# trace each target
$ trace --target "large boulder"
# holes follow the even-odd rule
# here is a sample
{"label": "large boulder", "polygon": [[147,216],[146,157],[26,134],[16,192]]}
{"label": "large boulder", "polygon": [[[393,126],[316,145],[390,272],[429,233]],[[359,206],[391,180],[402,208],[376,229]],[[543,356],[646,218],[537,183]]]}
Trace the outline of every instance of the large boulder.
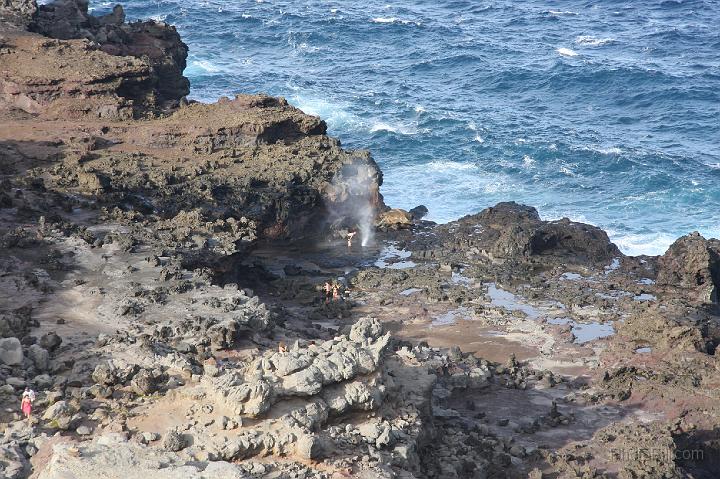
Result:
{"label": "large boulder", "polygon": [[571,221],[566,218],[555,221],[542,221],[535,208],[511,202],[502,202],[493,207],[487,208],[477,215],[463,218],[462,222],[482,225],[494,238],[488,249],[488,253],[495,259],[527,260],[537,258],[557,259],[565,262],[579,264],[605,264],[614,258],[622,255],[603,230],[595,226]]}
{"label": "large boulder", "polygon": [[25,306],[8,313],[0,314],[0,337],[23,337],[28,332],[31,321],[31,309],[29,306]]}
{"label": "large boulder", "polygon": [[183,436],[178,431],[174,430],[169,430],[164,437],[162,442],[163,448],[169,451],[173,452],[177,452],[187,447],[187,442]]}
{"label": "large boulder", "polygon": [[42,372],[48,370],[50,362],[50,356],[48,351],[37,344],[32,344],[28,349],[28,356],[31,360],[35,366],[38,371]]}
{"label": "large boulder", "polygon": [[49,332],[40,337],[39,342],[40,346],[50,351],[55,351],[62,343],[62,338],[54,332]]}
{"label": "large boulder", "polygon": [[397,229],[402,229],[409,228],[412,223],[412,215],[406,211],[401,209],[391,209],[378,215],[376,221],[376,225],[378,228]]}
{"label": "large boulder", "polygon": [[697,232],[693,232],[676,240],[658,261],[658,269],[657,284],[691,291],[692,298],[701,302],[715,302],[719,299],[717,290],[720,283],[720,240],[707,240]]}
{"label": "large boulder", "polygon": [[136,394],[143,396],[152,394],[158,390],[158,379],[150,370],[142,369],[135,375],[130,384]]}
{"label": "large boulder", "polygon": [[51,427],[56,427],[63,430],[69,430],[77,421],[75,414],[77,411],[77,407],[70,402],[62,400],[55,403],[48,407],[43,414],[43,419],[47,421]]}
{"label": "large boulder", "polygon": [[0,339],[0,364],[11,365],[18,365],[23,363],[23,352],[21,343],[19,339],[14,337],[6,338]]}

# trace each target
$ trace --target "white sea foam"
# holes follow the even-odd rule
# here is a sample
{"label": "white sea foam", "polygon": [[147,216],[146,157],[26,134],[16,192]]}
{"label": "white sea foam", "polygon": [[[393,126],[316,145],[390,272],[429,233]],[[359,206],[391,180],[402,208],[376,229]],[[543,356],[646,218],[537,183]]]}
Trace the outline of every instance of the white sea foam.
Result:
{"label": "white sea foam", "polygon": [[418,133],[418,129],[416,125],[390,124],[386,122],[381,121],[377,121],[370,126],[369,131],[372,132],[386,131],[403,135],[413,135]]}
{"label": "white sea foam", "polygon": [[457,171],[464,171],[475,170],[478,168],[476,164],[472,163],[459,162],[455,161],[449,161],[435,160],[426,164],[427,169],[433,171],[446,171],[450,170]]}
{"label": "white sea foam", "polygon": [[567,176],[574,177],[578,175],[572,170],[570,166],[566,165],[564,165],[559,168],[559,172]]}
{"label": "white sea foam", "polygon": [[557,16],[562,15],[578,15],[578,13],[576,12],[570,11],[550,10],[546,12],[546,13]]}
{"label": "white sea foam", "polygon": [[622,153],[622,150],[618,147],[589,147],[588,149],[595,152],[606,155],[618,155]]}
{"label": "white sea foam", "polygon": [[222,71],[222,69],[213,63],[208,60],[191,60],[191,66],[201,69],[209,73],[217,73]]}
{"label": "white sea foam", "polygon": [[[347,111],[346,105],[339,103],[335,103],[322,98],[299,92],[289,100],[292,104],[307,114],[319,116],[323,119],[333,128],[347,128],[345,129],[355,128],[362,125],[361,120],[353,114]],[[290,88],[297,90],[299,88],[289,85]]]}
{"label": "white sea foam", "polygon": [[524,155],[523,158],[523,164],[525,168],[528,168],[533,167],[536,162],[535,159],[528,155]]}
{"label": "white sea foam", "polygon": [[371,23],[388,24],[416,25],[417,26],[421,25],[421,23],[416,21],[401,19],[394,17],[376,17],[371,19]]}
{"label": "white sea foam", "polygon": [[474,138],[474,142],[475,141],[482,144],[483,142],[484,144],[484,139],[478,134],[476,134]]}
{"label": "white sea foam", "polygon": [[611,230],[607,230],[608,234],[612,242],[614,242],[623,253],[630,256],[647,255],[662,255],[673,242],[676,238],[672,235],[665,233],[635,234],[627,234],[617,233]]}
{"label": "white sea foam", "polygon": [[556,50],[559,54],[563,56],[574,57],[578,56],[578,53],[571,49],[563,47],[561,47]]}
{"label": "white sea foam", "polygon": [[613,38],[598,38],[591,36],[586,35],[576,36],[575,43],[577,44],[587,46],[601,46],[609,44],[614,42],[616,40]]}

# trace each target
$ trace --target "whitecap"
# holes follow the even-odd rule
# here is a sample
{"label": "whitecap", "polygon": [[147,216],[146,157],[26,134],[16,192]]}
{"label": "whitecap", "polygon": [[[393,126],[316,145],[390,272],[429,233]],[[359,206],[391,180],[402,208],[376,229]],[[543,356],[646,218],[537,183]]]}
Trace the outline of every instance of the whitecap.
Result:
{"label": "whitecap", "polygon": [[416,22],[414,21],[401,19],[394,17],[376,17],[371,19],[371,23],[388,24],[395,24],[410,25],[414,25],[419,26],[421,22]]}
{"label": "whitecap", "polygon": [[582,148],[583,150],[590,151],[598,153],[605,155],[618,155],[622,153],[621,148],[617,147],[611,147],[591,146],[587,146]]}
{"label": "whitecap", "polygon": [[550,10],[549,11],[545,12],[551,15],[578,15],[578,13],[576,12],[570,11]]}
{"label": "whitecap", "polygon": [[627,234],[617,233],[611,230],[607,230],[608,234],[612,242],[616,244],[621,251],[628,256],[649,255],[662,255],[673,242],[676,238],[670,234],[664,233],[632,234]]}
{"label": "whitecap", "polygon": [[460,162],[454,161],[449,161],[435,160],[426,164],[427,168],[433,171],[449,171],[447,170],[461,171],[476,170],[478,166],[473,163]]}
{"label": "whitecap", "polygon": [[588,46],[601,46],[609,44],[614,42],[616,40],[613,38],[597,38],[592,36],[586,35],[576,36],[575,42],[576,44]]}
{"label": "whitecap", "polygon": [[[332,128],[341,128],[352,129],[362,125],[361,119],[346,110],[346,105],[339,103],[334,103],[324,99],[299,92],[288,101],[307,114],[321,117]],[[297,90],[299,89],[289,84],[289,88]]]}
{"label": "whitecap", "polygon": [[476,134],[474,138],[474,142],[475,141],[482,144],[483,142],[484,144],[484,139],[478,134]]}
{"label": "whitecap", "polygon": [[308,53],[313,53],[317,52],[321,49],[320,48],[315,46],[312,46],[305,42],[300,42],[302,43],[293,43],[292,46],[295,51],[298,51]]}
{"label": "whitecap", "polygon": [[570,167],[566,166],[562,166],[559,168],[559,172],[567,176],[573,177],[577,176],[576,174]]}
{"label": "whitecap", "polygon": [[529,168],[533,166],[534,166],[535,162],[536,162],[535,159],[528,155],[524,155],[523,158],[523,164],[525,168]]}
{"label": "whitecap", "polygon": [[222,71],[222,69],[208,60],[191,60],[191,65],[198,68],[210,73],[217,73]]}
{"label": "whitecap", "polygon": [[578,56],[578,53],[571,49],[562,47],[556,50],[560,55],[564,56],[573,57]]}
{"label": "whitecap", "polygon": [[418,130],[416,126],[410,125],[394,124],[396,125],[391,124],[381,121],[377,121],[370,126],[369,131],[372,133],[383,131],[405,135],[412,135],[417,134]]}

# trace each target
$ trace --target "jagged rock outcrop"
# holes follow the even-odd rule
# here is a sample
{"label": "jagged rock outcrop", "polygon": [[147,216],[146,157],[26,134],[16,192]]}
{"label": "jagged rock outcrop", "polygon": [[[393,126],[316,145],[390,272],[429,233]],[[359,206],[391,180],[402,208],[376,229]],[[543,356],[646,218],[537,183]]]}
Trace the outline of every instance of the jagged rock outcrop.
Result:
{"label": "jagged rock outcrop", "polygon": [[691,290],[697,301],[704,302],[717,302],[720,283],[720,240],[708,240],[695,232],[678,239],[671,245],[665,254],[658,259],[658,269],[657,284],[680,289]]}
{"label": "jagged rock outcrop", "polygon": [[85,38],[99,45],[103,52],[116,56],[139,58],[150,65],[151,74],[147,84],[143,86],[145,90],[152,91],[155,98],[142,100],[149,106],[160,107],[176,105],[179,100],[189,93],[189,81],[182,74],[185,67],[188,48],[181,40],[174,27],[161,22],[149,21],[125,23],[125,16],[122,6],[116,5],[111,13],[101,17],[94,17],[88,13],[88,0],[57,0],[50,4],[40,6],[34,19],[33,30],[50,37],[64,40]]}
{"label": "jagged rock outcrop", "polygon": [[[606,263],[621,254],[616,246],[612,244],[604,231],[594,226],[573,222],[567,219],[547,222],[541,220],[535,208],[511,202],[502,203],[482,211],[477,217],[481,224],[495,231],[497,238],[488,251],[493,258],[510,259],[519,259],[537,256],[549,256],[561,258],[580,263]],[[470,221],[472,217],[464,220]]]}
{"label": "jagged rock outcrop", "polygon": [[18,445],[9,444],[9,445],[0,445],[0,474],[3,478],[10,479],[23,479],[27,477],[30,472],[30,463]]}
{"label": "jagged rock outcrop", "polygon": [[[28,27],[37,11],[37,5],[35,0],[2,0],[0,3],[0,30],[4,28],[9,29],[23,29]],[[0,48],[3,46],[0,40]]]}
{"label": "jagged rock outcrop", "polygon": [[416,239],[414,248],[422,248],[421,256],[433,255],[433,250],[440,250],[441,254],[453,253],[461,257],[476,256],[484,256],[495,262],[559,262],[582,265],[605,265],[622,254],[603,230],[597,227],[564,219],[553,221],[543,221],[535,208],[511,202],[501,202],[474,215],[467,216],[438,228],[440,233],[436,238]]}
{"label": "jagged rock outcrop", "polygon": [[[280,398],[295,397],[308,397],[320,394],[324,387],[353,379],[359,375],[365,375],[375,372],[380,364],[382,354],[388,344],[390,337],[389,333],[384,334],[377,320],[365,318],[354,325],[349,335],[291,351],[267,353],[249,364],[242,373],[228,372],[217,377],[209,376],[204,377],[217,402],[223,404],[238,415],[257,416],[268,411]],[[355,388],[355,393],[359,393],[370,401],[375,399],[374,394]],[[339,410],[344,407],[339,399],[331,401],[340,403]],[[332,397],[338,392],[331,392]],[[350,403],[357,402],[350,398]]]}
{"label": "jagged rock outcrop", "polygon": [[[155,114],[177,105],[182,98],[189,93],[189,82],[182,74],[186,65],[187,47],[181,40],[174,27],[154,21],[126,23],[122,7],[116,6],[111,14],[96,18],[88,13],[88,2],[84,0],[60,0],[37,7],[35,2],[5,0],[0,9],[0,17],[16,28],[9,29],[0,49],[0,62],[3,66],[0,82],[0,105],[49,118],[71,118],[96,117],[119,120]],[[40,35],[31,35],[21,31],[27,27]]]}
{"label": "jagged rock outcrop", "polygon": [[[121,434],[109,434],[78,446],[71,444],[59,444],[55,446],[50,461],[40,474],[38,479],[59,479],[69,477],[104,477],[110,479],[122,479],[130,477],[141,477],[149,479],[168,479],[180,477],[191,479],[208,479],[221,477],[235,479],[244,479],[250,477],[249,471],[240,466],[224,462],[200,462],[187,459],[182,459],[171,453],[159,451],[129,441]],[[164,467],[157,467],[160,463]]]}

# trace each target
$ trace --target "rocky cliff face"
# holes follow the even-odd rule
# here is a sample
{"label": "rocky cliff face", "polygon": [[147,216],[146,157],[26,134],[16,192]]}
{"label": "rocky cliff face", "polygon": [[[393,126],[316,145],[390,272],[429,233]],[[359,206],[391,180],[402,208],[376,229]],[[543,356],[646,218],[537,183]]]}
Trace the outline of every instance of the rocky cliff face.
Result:
{"label": "rocky cliff face", "polygon": [[[76,195],[108,209],[116,219],[136,223],[141,219],[148,225],[177,218],[179,223],[187,223],[186,212],[197,211],[197,219],[186,233],[197,234],[214,222],[233,221],[243,223],[243,232],[230,233],[238,244],[259,239],[298,239],[329,226],[335,203],[351,204],[355,194],[365,197],[370,190],[374,209],[383,207],[378,191],[382,178],[369,153],[344,151],[337,140],[327,137],[325,123],[288,105],[284,99],[245,95],[211,104],[179,103],[188,92],[188,82],[182,75],[188,50],[173,27],[151,21],[126,24],[121,6],[105,17],[89,16],[86,2],[70,0],[39,6],[17,2],[7,4],[4,11],[24,20],[5,30],[0,51],[0,106],[4,146],[16,152],[20,144],[36,143],[25,165],[34,186]],[[54,168],[31,168],[52,157]],[[365,191],[356,191],[344,185],[361,181]],[[41,128],[42,139],[31,133]]]}
{"label": "rocky cliff face", "polygon": [[[60,1],[37,7],[34,2],[17,2],[8,0],[0,13],[6,24],[4,46],[2,53],[3,70],[0,79],[0,100],[7,106],[49,119],[93,117],[120,120],[157,114],[177,106],[182,98],[189,93],[189,82],[182,74],[186,64],[187,48],[173,27],[154,21],[126,23],[122,7],[117,6],[111,14],[101,17],[89,16],[87,2],[74,0]],[[27,34],[26,29],[37,32],[37,36]]]}

